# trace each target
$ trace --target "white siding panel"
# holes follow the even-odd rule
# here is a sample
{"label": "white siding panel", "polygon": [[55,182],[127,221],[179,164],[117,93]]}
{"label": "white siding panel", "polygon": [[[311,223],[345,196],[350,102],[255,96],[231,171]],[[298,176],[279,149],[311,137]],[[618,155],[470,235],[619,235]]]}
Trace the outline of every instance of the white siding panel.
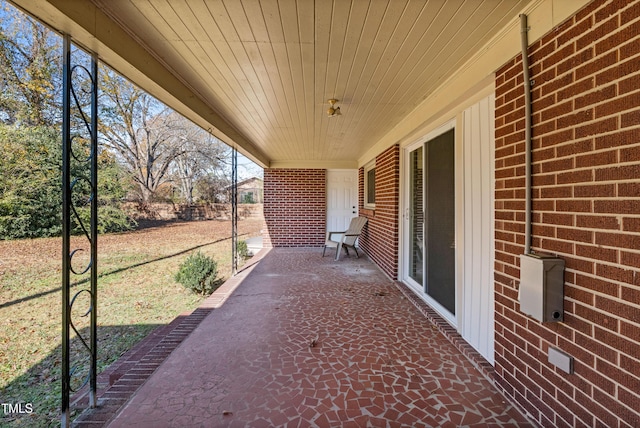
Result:
{"label": "white siding panel", "polygon": [[495,96],[491,95],[466,110],[463,116],[464,176],[464,226],[463,247],[464,255],[462,337],[492,364],[494,363],[494,286],[491,276],[493,264],[493,242],[494,162],[494,106]]}

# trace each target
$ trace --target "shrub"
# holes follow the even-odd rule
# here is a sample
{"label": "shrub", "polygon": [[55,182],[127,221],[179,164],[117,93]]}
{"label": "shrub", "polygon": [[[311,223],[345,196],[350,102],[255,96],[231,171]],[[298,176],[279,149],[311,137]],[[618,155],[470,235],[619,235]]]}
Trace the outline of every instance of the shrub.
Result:
{"label": "shrub", "polygon": [[[62,150],[59,132],[55,127],[13,127],[0,124],[0,206],[0,239],[17,239],[56,236],[60,236],[62,229],[61,216],[62,194],[61,176]],[[98,157],[98,167],[99,233],[122,231],[132,229],[135,225],[120,208],[120,201],[127,192],[124,184],[125,172],[117,163],[115,157],[103,150]],[[89,213],[87,205],[91,188],[86,180],[79,180],[74,187],[72,197],[85,226],[89,227]],[[73,177],[78,177],[86,174],[87,165],[72,161],[71,172]],[[72,233],[78,234],[82,231],[76,221],[72,219]]]}
{"label": "shrub", "polygon": [[241,241],[237,243],[237,255],[243,259],[247,259],[249,257],[249,253],[246,241]]}
{"label": "shrub", "polygon": [[175,280],[195,293],[205,295],[211,294],[221,283],[217,278],[217,264],[212,258],[205,255],[200,252],[188,256],[180,266],[178,273],[175,276]]}

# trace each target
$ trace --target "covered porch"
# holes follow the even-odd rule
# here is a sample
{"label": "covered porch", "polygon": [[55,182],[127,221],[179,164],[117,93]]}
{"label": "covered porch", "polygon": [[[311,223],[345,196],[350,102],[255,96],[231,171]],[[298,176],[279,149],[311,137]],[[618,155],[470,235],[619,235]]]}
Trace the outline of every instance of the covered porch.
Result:
{"label": "covered porch", "polygon": [[[94,0],[82,2],[63,0],[11,0],[162,101],[264,168],[264,246],[270,249],[219,307],[173,352],[113,422],[112,426],[285,425],[423,425],[527,424],[474,367],[495,375],[495,385],[539,426],[640,426],[640,283],[640,135],[639,128],[640,0],[282,1],[200,1]],[[521,257],[533,252],[563,259],[561,320],[536,319],[520,307]],[[319,258],[327,231],[342,230],[353,215],[369,219],[359,244],[374,264],[361,260]],[[462,356],[484,354],[475,365]],[[426,254],[447,256],[442,260],[428,260]]]}
{"label": "covered porch", "polygon": [[389,279],[368,259],[322,257],[319,248],[274,248],[263,250],[250,261],[245,269],[215,292],[200,308],[212,311],[180,345],[168,356],[139,389],[131,388],[129,401],[106,393],[99,400],[99,408],[78,418],[77,426],[93,426],[103,420],[108,427],[261,426],[467,426],[471,425],[528,426],[528,422],[496,389],[491,380],[493,368],[476,356],[471,359],[464,355],[461,341],[441,322],[402,285]]}

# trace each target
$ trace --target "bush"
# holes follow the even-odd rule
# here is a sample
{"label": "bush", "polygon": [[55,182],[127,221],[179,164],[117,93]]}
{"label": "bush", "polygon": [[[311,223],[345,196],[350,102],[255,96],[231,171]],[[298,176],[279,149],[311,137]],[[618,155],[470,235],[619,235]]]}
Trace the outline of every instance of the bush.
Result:
{"label": "bush", "polygon": [[237,243],[237,253],[239,257],[243,259],[247,259],[249,257],[249,253],[246,241],[241,241]]}
{"label": "bush", "polygon": [[178,272],[175,276],[175,280],[195,293],[205,295],[211,294],[221,284],[217,277],[217,263],[211,258],[199,252],[191,255],[181,264]]}
{"label": "bush", "polygon": [[61,183],[60,179],[61,151],[59,132],[52,128],[18,128],[0,125],[0,198],[0,239],[32,238],[59,235],[61,231],[60,211],[61,199]]}
{"label": "bush", "polygon": [[[62,229],[61,216],[62,194],[61,176],[62,152],[59,130],[52,127],[13,127],[0,124],[0,206],[0,239],[17,239],[56,236],[60,236]],[[99,233],[124,231],[132,229],[135,225],[122,210],[119,202],[127,192],[123,184],[124,172],[117,163],[115,157],[103,150],[98,157],[98,167]],[[85,226],[89,227],[89,212],[86,206],[90,193],[90,187],[87,181],[79,179],[72,194],[74,203]],[[74,178],[86,174],[86,165],[81,165],[77,162],[72,162],[71,171]],[[72,220],[72,233],[78,234],[82,231],[76,221]]]}

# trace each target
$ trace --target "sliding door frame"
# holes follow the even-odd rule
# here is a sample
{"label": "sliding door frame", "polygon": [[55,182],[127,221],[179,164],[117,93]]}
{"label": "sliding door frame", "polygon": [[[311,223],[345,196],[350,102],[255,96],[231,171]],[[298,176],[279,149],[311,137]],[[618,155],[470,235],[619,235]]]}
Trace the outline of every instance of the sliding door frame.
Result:
{"label": "sliding door frame", "polygon": [[[459,281],[459,260],[460,256],[457,243],[454,256],[455,260],[454,272],[455,276],[456,314],[450,312],[425,292],[425,257],[423,257],[423,279],[422,284],[417,283],[410,275],[411,245],[412,240],[409,235],[411,230],[410,224],[411,214],[411,176],[410,157],[412,152],[423,146],[423,183],[425,178],[426,143],[454,128],[454,186],[455,190],[454,199],[455,208],[454,210],[455,242],[458,242],[460,220],[459,205],[462,184],[459,178],[460,171],[459,158],[460,151],[459,130],[456,125],[455,117],[403,148],[401,159],[402,176],[401,185],[401,204],[400,221],[401,225],[400,264],[400,280],[404,283],[454,327],[459,323],[461,304],[461,293]],[[426,212],[426,198],[422,197],[423,212]]]}

